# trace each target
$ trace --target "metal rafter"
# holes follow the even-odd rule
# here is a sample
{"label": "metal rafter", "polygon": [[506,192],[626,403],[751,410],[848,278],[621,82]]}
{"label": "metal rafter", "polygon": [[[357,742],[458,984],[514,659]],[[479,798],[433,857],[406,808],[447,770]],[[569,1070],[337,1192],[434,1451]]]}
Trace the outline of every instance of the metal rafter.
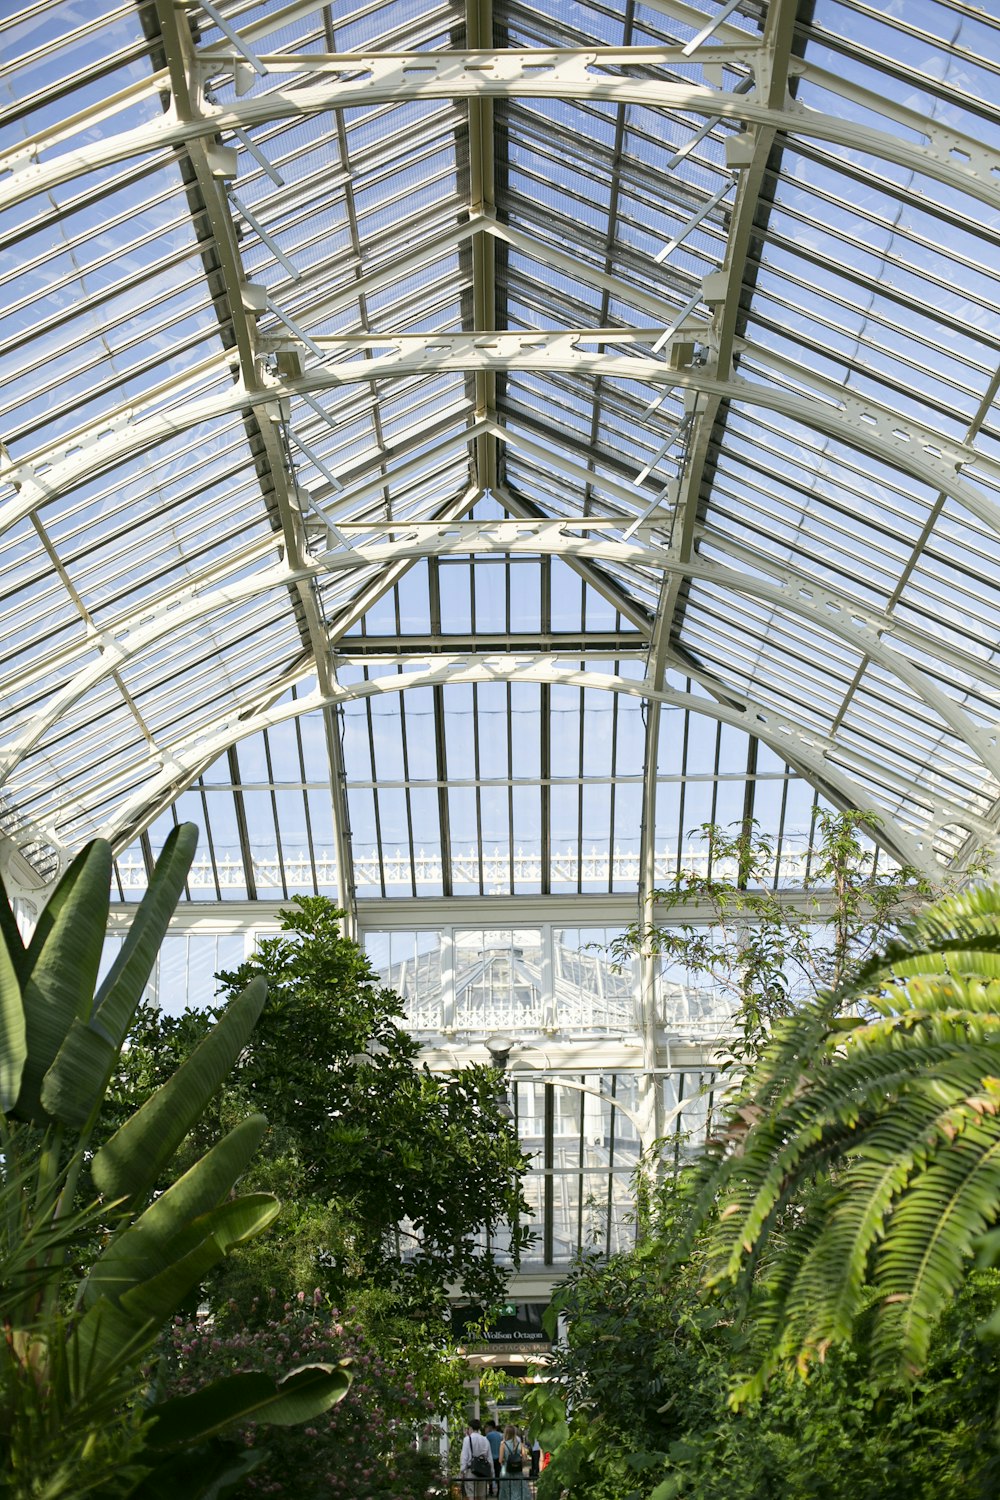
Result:
{"label": "metal rafter", "polygon": [[[717,295],[718,300],[706,340],[707,368],[714,376],[724,378],[732,368],[742,291],[752,236],[761,208],[761,194],[776,133],[770,126],[759,126],[752,130],[749,157],[740,172]],[[724,399],[720,393],[708,391],[697,398],[682,475],[678,489],[672,542],[682,563],[690,557],[712,437]],[[767,65],[757,76],[757,86],[769,104],[785,99],[798,0],[770,0],[763,39]],[[657,610],[657,626],[650,656],[650,677],[659,682],[664,645],[671,633],[682,575],[666,579]]]}
{"label": "metal rafter", "polygon": [[[472,278],[472,325],[476,332],[493,331],[496,326],[496,243],[492,237],[482,232],[484,225],[496,213],[496,195],[494,142],[495,124],[493,99],[476,97],[468,99],[468,181],[470,221],[478,230],[471,242]],[[466,42],[470,49],[491,48],[493,44],[493,0],[465,0]],[[477,438],[474,446],[476,481],[484,491],[491,491],[497,483],[498,467],[496,438],[487,428]],[[496,420],[497,376],[495,372],[477,371],[473,378],[476,421],[490,422]]]}
{"label": "metal rafter", "polygon": [[[294,611],[301,624],[304,645],[321,690],[328,693],[333,681],[326,632],[313,578],[301,568],[308,556],[309,542],[295,478],[274,408],[247,412],[263,451],[264,465],[257,468],[264,485],[271,487],[289,571]],[[207,137],[199,135],[188,141],[186,150],[206,207],[228,306],[228,318],[238,356],[239,380],[247,391],[260,391],[262,371],[254,318],[246,311],[248,278],[241,258],[232,214],[224,186],[228,165]],[[198,119],[205,105],[196,65],[193,35],[172,0],[154,0],[170,76],[173,110],[184,120]],[[346,800],[335,736],[328,728],[327,739],[334,844],[338,854],[338,902],[350,911],[352,892]],[[240,838],[245,847],[245,865],[249,869],[249,836],[240,815]],[[157,756],[157,746],[151,744],[151,755]]]}
{"label": "metal rafter", "polygon": [[[189,589],[170,610],[126,633],[104,635],[102,655],[65,685],[0,753],[0,785],[66,713],[100,682],[163,639],[188,626],[273,591],[302,586],[337,572],[376,569],[376,578],[328,628],[328,641],[339,640],[417,560],[446,556],[549,555],[586,569],[587,582],[596,583],[602,562],[662,575],[669,581],[697,580],[768,604],[843,642],[863,659],[875,661],[908,687],[999,781],[1000,758],[995,731],[980,727],[926,669],[885,641],[894,635],[922,656],[948,657],[940,676],[947,677],[946,662],[956,663],[957,654],[943,649],[934,635],[895,619],[890,613],[860,605],[844,592],[782,566],[735,542],[728,549],[752,567],[748,573],[697,554],[684,561],[653,539],[626,543],[604,533],[608,522],[537,520],[454,524],[480,495],[473,489],[452,505],[450,519],[395,525],[401,536],[383,541],[360,525],[357,546],[331,551],[293,566],[287,561],[214,590]],[[1000,691],[1000,666],[962,657],[963,668]],[[691,664],[668,652],[661,656],[658,678],[648,669],[649,680],[659,686],[671,659],[687,672]],[[307,661],[296,671],[299,679],[313,669]],[[612,601],[621,609],[625,601],[618,595]]]}
{"label": "metal rafter", "polygon": [[[737,323],[752,232],[757,218],[766,169],[777,132],[771,125],[758,123],[747,128],[753,144],[739,155],[740,171],[721,272],[716,273],[715,310],[704,341],[706,368],[717,376],[727,376],[732,368]],[[694,393],[688,412],[689,423],[682,471],[677,484],[671,549],[682,564],[691,558],[695,525],[712,437],[724,401],[720,393]],[[780,108],[787,96],[788,70],[798,0],[770,0],[762,41],[762,61],[755,68],[756,92],[769,107]],[[656,768],[661,728],[661,706],[653,697],[647,706],[643,803],[640,841],[639,924],[644,926],[655,889]],[[647,679],[658,689],[664,681],[678,595],[685,582],[684,572],[665,572],[648,656]],[[656,961],[652,953],[643,953],[642,987],[646,1044],[656,1058]]]}
{"label": "metal rafter", "polygon": [[[245,409],[278,404],[286,397],[314,395],[348,385],[450,371],[532,370],[632,381],[702,393],[709,397],[774,411],[873,457],[956,500],[991,529],[1000,532],[1000,505],[957,474],[968,465],[1000,485],[1000,462],[964,443],[944,438],[932,428],[845,389],[813,399],[783,388],[734,376],[722,379],[699,367],[674,370],[662,360],[641,355],[597,353],[590,345],[641,346],[654,342],[661,330],[614,328],[531,333],[455,333],[316,338],[326,357],[389,347],[390,353],[312,367],[299,378],[273,378],[261,389],[238,384],[221,395],[186,402],[147,415],[155,398],[108,415],[101,435],[91,435],[81,452],[78,433],[15,461],[0,462],[0,479],[18,486],[18,497],[0,505],[0,532],[42,504],[130,456],[146,451],[180,430]],[[162,400],[170,381],[154,393]]]}

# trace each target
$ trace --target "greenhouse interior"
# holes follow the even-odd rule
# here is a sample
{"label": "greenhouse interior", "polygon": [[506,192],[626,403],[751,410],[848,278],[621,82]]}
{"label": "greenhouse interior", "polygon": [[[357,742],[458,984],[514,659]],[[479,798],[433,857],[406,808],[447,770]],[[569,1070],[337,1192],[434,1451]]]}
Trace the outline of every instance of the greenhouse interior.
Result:
{"label": "greenhouse interior", "polygon": [[1000,285],[1000,10],[989,0],[4,0],[0,5],[0,277],[3,281],[0,608],[0,1266],[0,1492],[21,1498],[276,1495],[378,1500],[952,1499],[1000,1494]]}

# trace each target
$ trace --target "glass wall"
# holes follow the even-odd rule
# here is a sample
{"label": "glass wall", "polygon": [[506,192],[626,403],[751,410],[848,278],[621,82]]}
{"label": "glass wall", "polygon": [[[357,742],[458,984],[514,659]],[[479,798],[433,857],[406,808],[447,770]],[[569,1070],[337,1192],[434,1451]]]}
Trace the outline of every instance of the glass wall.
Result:
{"label": "glass wall", "polygon": [[635,1034],[637,1027],[638,976],[635,961],[616,965],[609,948],[622,929],[615,927],[566,927],[540,923],[529,927],[450,927],[434,931],[367,931],[364,935],[365,948],[382,981],[404,998],[408,1023],[416,1032],[455,1032],[512,1031],[517,1035],[559,1032]]}
{"label": "glass wall", "polygon": [[[248,939],[252,939],[253,933],[197,931],[193,932],[168,932],[164,938],[144,994],[144,1000],[171,1016],[178,1016],[186,1009],[206,1009],[214,1003],[218,990],[216,973],[235,969],[243,962]],[[117,957],[125,936],[121,931],[106,935],[101,967],[102,978]]]}

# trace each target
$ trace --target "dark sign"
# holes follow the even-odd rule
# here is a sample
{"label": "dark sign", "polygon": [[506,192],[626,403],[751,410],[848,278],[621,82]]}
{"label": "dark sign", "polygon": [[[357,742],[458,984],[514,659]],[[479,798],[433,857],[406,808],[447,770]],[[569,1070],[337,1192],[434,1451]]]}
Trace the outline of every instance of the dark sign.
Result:
{"label": "dark sign", "polygon": [[483,1312],[480,1307],[455,1307],[452,1311],[452,1327],[457,1339],[471,1348],[482,1350],[509,1350],[529,1348],[536,1352],[551,1349],[552,1341],[542,1326],[542,1317],[548,1304],[544,1302],[507,1303],[486,1334],[482,1333]]}

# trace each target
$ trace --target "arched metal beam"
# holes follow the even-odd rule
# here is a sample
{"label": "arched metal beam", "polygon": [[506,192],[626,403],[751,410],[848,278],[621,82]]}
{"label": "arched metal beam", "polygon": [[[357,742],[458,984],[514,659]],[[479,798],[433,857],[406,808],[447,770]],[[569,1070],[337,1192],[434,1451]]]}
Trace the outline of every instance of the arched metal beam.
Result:
{"label": "arched metal beam", "polygon": [[[39,656],[18,675],[19,686],[26,688],[50,674],[64,672],[78,662],[151,618],[186,606],[195,596],[226,585],[224,579],[261,563],[266,569],[277,548],[275,536],[266,534],[221,559],[213,559],[196,574],[194,579],[146,598],[131,613],[109,620],[100,635],[85,636],[55,649],[50,655]],[[356,481],[337,495],[336,506],[328,511],[333,524],[357,531],[358,519],[375,501],[380,509],[385,486],[385,475],[380,471],[372,477]],[[392,479],[394,484],[421,474],[429,464],[477,437],[484,424],[473,424],[458,431],[450,429],[413,457],[408,457],[393,465]],[[467,508],[468,491],[464,491],[457,511],[446,505],[428,519],[444,522]],[[396,529],[376,520],[367,528],[373,532]],[[381,461],[377,458],[364,467],[369,470]],[[352,518],[344,523],[344,514]]]}
{"label": "arched metal beam", "polygon": [[[997,733],[984,730],[916,664],[881,638],[896,627],[891,616],[869,611],[822,585],[799,580],[773,581],[695,556],[685,564],[667,549],[604,537],[567,534],[566,525],[556,522],[497,521],[459,526],[438,522],[407,528],[410,534],[397,541],[370,544],[353,551],[333,551],[295,569],[283,563],[210,592],[190,591],[185,601],[120,637],[104,639],[102,656],[65,685],[0,754],[0,784],[78,701],[100,682],[151,645],[191,623],[275,589],[286,589],[334,572],[375,566],[396,577],[402,566],[428,557],[528,553],[656,569],[668,577],[689,577],[761,601],[801,618],[875,661],[907,685],[999,781],[1000,755]],[[933,640],[928,637],[921,649],[933,650]]]}
{"label": "arched metal beam", "polygon": [[961,465],[974,464],[1000,483],[1000,464],[969,446],[953,442],[883,406],[842,390],[837,400],[812,400],[779,388],[733,376],[723,379],[697,369],[672,370],[665,362],[650,357],[600,354],[585,346],[647,342],[658,330],[632,331],[609,329],[537,334],[455,334],[317,339],[329,353],[390,346],[392,353],[317,367],[296,380],[275,381],[260,391],[238,385],[218,395],[137,418],[66,456],[56,444],[19,462],[0,465],[0,480],[20,486],[21,494],[0,507],[0,532],[15,523],[49,498],[195,424],[300,394],[313,396],[350,384],[450,371],[538,370],[699,390],[728,401],[772,410],[860,451],[948,495],[992,529],[1000,533],[1000,505],[957,476]]}
{"label": "arched metal beam", "polygon": [[[942,869],[925,843],[897,827],[877,799],[827,757],[840,749],[832,740],[734,692],[730,704],[671,689],[654,690],[642,681],[571,668],[549,658],[529,658],[506,655],[490,659],[443,657],[432,666],[401,674],[390,674],[346,687],[339,684],[327,696],[318,691],[243,718],[234,715],[195,741],[170,748],[170,763],[131,797],[98,832],[121,846],[133,837],[144,814],[155,816],[159,798],[173,799],[187,770],[206,763],[237,741],[264,728],[297,717],[330,702],[341,702],[403,691],[411,687],[456,683],[522,680],[541,683],[557,683],[620,693],[637,698],[655,697],[659,702],[719,720],[757,737],[783,759],[791,759],[818,780],[834,787],[850,806],[870,812],[881,822],[879,840],[895,856],[936,880]],[[921,801],[939,804],[943,821],[964,821],[964,810],[956,809],[953,819],[946,805],[921,790]]]}
{"label": "arched metal beam", "polygon": [[[36,152],[61,143],[71,132],[58,127],[1,158],[0,167],[13,173],[0,190],[0,211],[82,175],[132,157],[183,146],[191,140],[338,109],[436,99],[527,98],[593,100],[678,111],[830,141],[931,177],[994,208],[1000,208],[1000,184],[992,174],[995,160],[983,142],[928,121],[920,124],[928,144],[807,108],[786,97],[781,107],[772,107],[748,94],[645,76],[634,78],[601,69],[692,66],[676,47],[658,48],[387,54],[302,55],[266,54],[260,59],[272,74],[312,75],[322,81],[276,89],[219,105],[205,104],[197,119],[182,119],[172,110],[152,121],[39,161]],[[697,59],[698,65],[716,60],[765,72],[769,55],[748,42],[745,48],[706,48]],[[217,53],[206,73],[218,73],[225,59]]]}

